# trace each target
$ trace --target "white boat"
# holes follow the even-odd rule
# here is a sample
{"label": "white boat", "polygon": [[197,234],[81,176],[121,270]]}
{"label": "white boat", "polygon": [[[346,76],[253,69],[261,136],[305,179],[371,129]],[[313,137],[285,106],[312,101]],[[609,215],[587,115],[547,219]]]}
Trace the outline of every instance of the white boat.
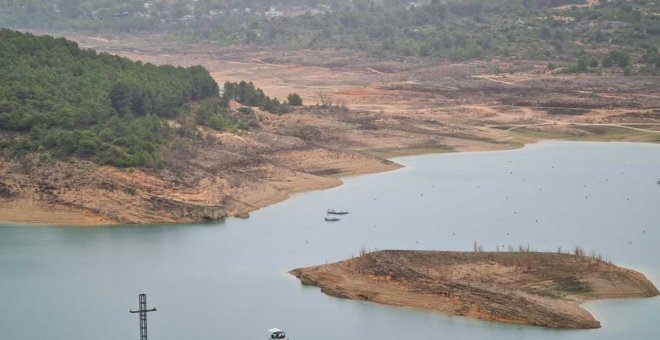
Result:
{"label": "white boat", "polygon": [[276,339],[283,340],[287,340],[289,339],[286,335],[285,331],[282,330],[277,328],[272,328],[267,331],[270,333],[269,340]]}
{"label": "white boat", "polygon": [[340,218],[331,216],[326,216],[325,219],[326,222],[335,222],[340,221]]}
{"label": "white boat", "polygon": [[349,213],[350,212],[342,210],[328,209],[327,212],[328,214],[337,215],[345,215]]}

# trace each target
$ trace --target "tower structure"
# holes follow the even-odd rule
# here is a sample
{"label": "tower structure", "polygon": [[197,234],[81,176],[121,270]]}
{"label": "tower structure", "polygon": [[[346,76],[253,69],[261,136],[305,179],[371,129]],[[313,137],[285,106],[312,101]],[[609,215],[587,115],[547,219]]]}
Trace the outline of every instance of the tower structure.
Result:
{"label": "tower structure", "polygon": [[139,313],[140,331],[140,340],[147,340],[147,312],[154,312],[158,310],[155,307],[151,309],[147,309],[146,294],[139,294],[139,309],[134,311],[135,310],[129,310],[130,313]]}

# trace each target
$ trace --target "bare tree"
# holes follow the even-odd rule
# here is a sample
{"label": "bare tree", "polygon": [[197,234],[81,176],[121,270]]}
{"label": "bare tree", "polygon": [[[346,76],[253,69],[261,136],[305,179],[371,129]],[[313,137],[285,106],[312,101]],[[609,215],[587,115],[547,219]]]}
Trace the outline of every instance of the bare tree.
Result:
{"label": "bare tree", "polygon": [[332,97],[330,93],[328,91],[324,90],[319,90],[318,92],[319,102],[320,100],[322,106],[325,107],[332,106]]}

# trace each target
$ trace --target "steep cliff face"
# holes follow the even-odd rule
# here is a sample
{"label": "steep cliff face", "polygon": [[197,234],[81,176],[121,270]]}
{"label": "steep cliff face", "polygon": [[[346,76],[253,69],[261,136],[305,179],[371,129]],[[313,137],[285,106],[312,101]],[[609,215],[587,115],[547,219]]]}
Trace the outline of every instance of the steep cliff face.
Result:
{"label": "steep cliff face", "polygon": [[379,251],[349,260],[321,266],[297,269],[290,271],[305,284],[318,286],[328,295],[344,298],[364,300],[393,305],[411,307],[486,320],[534,325],[555,328],[598,328],[601,324],[578,305],[588,300],[608,298],[647,297],[658,296],[658,290],[643,274],[600,261],[596,259],[565,254],[541,253],[481,253],[414,251]]}

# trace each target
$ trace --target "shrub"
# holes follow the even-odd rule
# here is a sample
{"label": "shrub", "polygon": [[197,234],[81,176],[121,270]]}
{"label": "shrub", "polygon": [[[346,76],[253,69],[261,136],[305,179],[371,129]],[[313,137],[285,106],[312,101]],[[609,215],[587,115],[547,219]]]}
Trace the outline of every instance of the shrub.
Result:
{"label": "shrub", "polygon": [[289,105],[294,106],[301,106],[303,105],[303,101],[301,97],[296,93],[292,93],[288,95],[287,100]]}

